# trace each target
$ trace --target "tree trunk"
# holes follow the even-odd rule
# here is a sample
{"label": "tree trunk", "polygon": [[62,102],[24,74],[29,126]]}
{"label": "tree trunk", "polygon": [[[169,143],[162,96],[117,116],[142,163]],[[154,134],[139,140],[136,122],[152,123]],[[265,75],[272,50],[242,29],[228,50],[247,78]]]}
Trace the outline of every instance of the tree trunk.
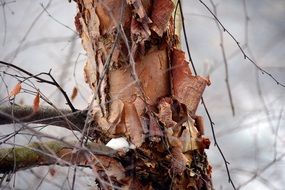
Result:
{"label": "tree trunk", "polygon": [[183,51],[179,50],[179,41],[175,31],[173,15],[175,4],[170,0],[77,0],[78,8],[78,13],[75,19],[76,28],[82,39],[82,43],[88,56],[84,71],[86,80],[93,92],[93,99],[90,105],[91,109],[91,126],[102,133],[93,133],[93,139],[98,143],[105,143],[113,137],[126,137],[135,148],[128,151],[120,150],[120,159],[113,160],[112,164],[120,166],[117,171],[110,172],[98,171],[101,179],[111,179],[110,186],[100,182],[101,186],[105,188],[146,189],[212,189],[211,176],[211,167],[208,162],[204,149],[209,147],[210,142],[204,135],[203,119],[195,114],[198,105],[202,94],[209,81],[201,76],[193,76],[190,70]]}

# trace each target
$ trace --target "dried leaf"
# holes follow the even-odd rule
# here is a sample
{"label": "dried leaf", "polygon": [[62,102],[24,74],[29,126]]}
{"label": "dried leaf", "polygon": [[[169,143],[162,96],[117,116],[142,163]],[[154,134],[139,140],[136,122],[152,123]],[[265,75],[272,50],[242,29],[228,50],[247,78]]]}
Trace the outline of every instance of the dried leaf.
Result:
{"label": "dried leaf", "polygon": [[39,91],[38,91],[34,99],[33,104],[33,113],[34,113],[38,112],[39,108],[40,99],[40,95]]}
{"label": "dried leaf", "polygon": [[145,140],[144,137],[143,130],[135,105],[132,103],[126,102],[125,101],[124,106],[125,122],[128,135],[129,135],[131,141],[136,147],[140,147],[144,141]]}
{"label": "dried leaf", "polygon": [[153,8],[151,16],[151,20],[153,21],[152,30],[156,32],[161,38],[166,29],[170,18],[175,7],[174,3],[170,0],[155,0],[153,3]]}
{"label": "dried leaf", "polygon": [[186,128],[183,130],[181,135],[180,138],[179,138],[182,144],[182,151],[185,152],[192,150],[197,150],[199,147],[199,145],[197,141],[199,133],[198,132],[196,128],[192,122],[188,121],[184,123],[183,124],[182,126]]}
{"label": "dried leaf", "polygon": [[71,99],[73,102],[76,97],[77,97],[78,93],[78,88],[76,87],[74,87],[72,91]]}
{"label": "dried leaf", "polygon": [[15,96],[19,93],[20,93],[22,87],[21,86],[21,82],[20,82],[18,83],[17,83],[13,89],[11,91],[9,95],[11,98],[11,96]]}

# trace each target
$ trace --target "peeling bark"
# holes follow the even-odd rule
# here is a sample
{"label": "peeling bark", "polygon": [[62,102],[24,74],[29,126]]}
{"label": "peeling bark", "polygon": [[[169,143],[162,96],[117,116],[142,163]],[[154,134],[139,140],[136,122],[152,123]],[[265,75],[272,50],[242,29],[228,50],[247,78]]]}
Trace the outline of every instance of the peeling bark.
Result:
{"label": "peeling bark", "polygon": [[185,59],[183,51],[177,49],[177,37],[174,33],[172,13],[175,7],[171,0],[125,0],[115,1],[77,0],[79,11],[76,17],[76,25],[82,39],[83,46],[87,52],[88,58],[85,68],[86,81],[92,89],[96,99],[92,112],[94,121],[107,137],[125,136],[137,148],[133,151],[129,151],[120,161],[125,169],[124,184],[121,180],[113,182],[123,188],[160,189],[212,189],[211,178],[211,170],[204,149],[209,147],[210,140],[204,136],[204,127],[201,117],[194,115],[205,87],[209,84],[209,80],[199,76],[193,76]]}

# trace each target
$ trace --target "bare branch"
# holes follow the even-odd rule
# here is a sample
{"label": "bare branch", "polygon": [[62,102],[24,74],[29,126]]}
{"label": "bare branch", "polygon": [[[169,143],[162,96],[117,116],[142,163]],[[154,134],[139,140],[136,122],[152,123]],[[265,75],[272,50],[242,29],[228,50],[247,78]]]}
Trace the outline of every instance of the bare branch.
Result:
{"label": "bare branch", "polygon": [[[230,104],[232,112],[232,115],[235,116],[235,110],[232,95],[229,80],[228,59],[227,61],[226,55],[226,51],[224,45],[224,37],[223,32],[217,20],[215,20],[215,22],[217,26],[219,32],[220,40],[220,46],[222,54],[224,64],[225,68],[225,81],[228,94]],[[217,17],[217,7],[214,3],[213,0],[210,0],[210,2],[213,8],[213,12]]]}
{"label": "bare branch", "polygon": [[41,107],[38,112],[34,113],[33,112],[33,108],[30,106],[0,106],[0,125],[13,123],[14,122],[18,123],[18,121],[25,122],[35,123],[40,124],[50,124],[70,129],[71,130],[81,131],[83,129],[84,123],[86,117],[86,113],[85,111],[81,111],[73,112],[69,110],[65,109],[56,109],[49,107]]}
{"label": "bare branch", "polygon": [[51,19],[55,21],[57,23],[63,26],[71,31],[75,34],[76,34],[77,38],[78,37],[78,33],[70,27],[65,24],[57,19],[53,17],[47,9],[47,7],[45,7],[43,3],[40,3],[40,4],[43,9]]}

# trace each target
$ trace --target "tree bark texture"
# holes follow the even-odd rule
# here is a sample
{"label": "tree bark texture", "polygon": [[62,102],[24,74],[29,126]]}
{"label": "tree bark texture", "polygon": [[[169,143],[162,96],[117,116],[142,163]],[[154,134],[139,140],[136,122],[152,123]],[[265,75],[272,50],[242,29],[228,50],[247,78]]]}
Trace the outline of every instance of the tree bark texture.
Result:
{"label": "tree bark texture", "polygon": [[[173,23],[173,11],[175,7],[174,3],[170,0],[77,0],[78,8],[78,13],[75,18],[76,27],[81,37],[83,46],[88,56],[84,71],[86,80],[93,92],[92,110],[91,114],[93,123],[105,137],[109,138],[124,136],[137,148],[132,151],[121,153],[121,158],[116,161],[123,166],[124,177],[109,173],[112,183],[124,189],[212,189],[211,176],[211,167],[208,162],[205,150],[210,144],[209,138],[204,137],[204,130],[203,119],[195,114],[205,87],[210,84],[208,79],[198,76],[193,76],[190,70],[183,51],[178,48],[179,44]],[[98,142],[104,142],[103,138],[98,135],[93,139]],[[108,189],[113,189],[111,185]]]}

